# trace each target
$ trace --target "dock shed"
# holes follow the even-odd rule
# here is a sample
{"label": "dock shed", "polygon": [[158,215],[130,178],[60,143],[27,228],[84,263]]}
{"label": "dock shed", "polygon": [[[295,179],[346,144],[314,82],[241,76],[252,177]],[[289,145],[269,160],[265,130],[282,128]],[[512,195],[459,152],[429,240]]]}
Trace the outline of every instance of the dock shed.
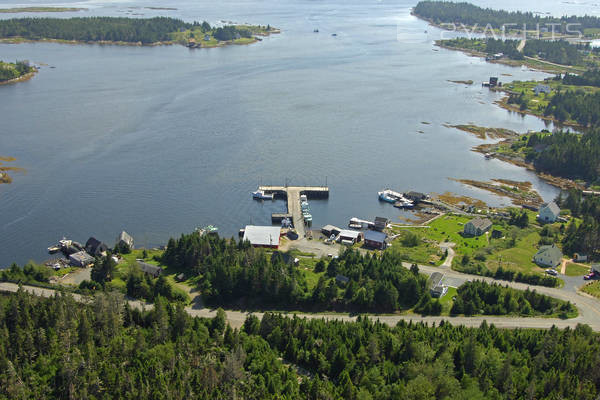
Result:
{"label": "dock shed", "polygon": [[376,217],[374,221],[374,229],[378,231],[382,231],[386,228],[389,221],[388,218],[382,217]]}
{"label": "dock shed", "polygon": [[246,225],[244,232],[243,240],[248,241],[255,247],[259,247],[272,248],[277,249],[279,246],[281,229],[276,226],[262,226]]}
{"label": "dock shed", "polygon": [[337,236],[342,230],[342,229],[332,225],[325,225],[325,226],[321,228],[321,232],[328,238],[332,236],[332,235]]}
{"label": "dock shed", "polygon": [[163,270],[158,266],[150,264],[138,259],[139,260],[136,260],[138,265],[143,272],[156,278],[160,276],[162,274]]}
{"label": "dock shed", "polygon": [[364,237],[365,245],[372,248],[379,249],[385,249],[387,236],[385,233],[379,231],[369,230],[365,232]]}
{"label": "dock shed", "polygon": [[414,191],[410,191],[406,193],[403,196],[415,203],[418,203],[423,200],[426,200],[428,196],[426,194]]}
{"label": "dock shed", "polygon": [[363,235],[364,234],[360,231],[342,229],[338,235],[340,242],[348,241],[346,242],[352,242],[352,244],[356,243],[361,242]]}
{"label": "dock shed", "polygon": [[84,268],[88,266],[93,263],[96,260],[85,251],[80,251],[69,255],[69,261],[70,265]]}

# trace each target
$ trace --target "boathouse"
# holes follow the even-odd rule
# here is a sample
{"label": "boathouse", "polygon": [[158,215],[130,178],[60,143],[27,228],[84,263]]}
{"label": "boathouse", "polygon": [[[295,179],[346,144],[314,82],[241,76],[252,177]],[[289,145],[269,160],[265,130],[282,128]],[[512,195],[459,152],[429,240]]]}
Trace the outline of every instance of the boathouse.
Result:
{"label": "boathouse", "polygon": [[378,249],[385,249],[387,235],[383,232],[371,230],[367,230],[364,235],[365,246],[373,248]]}
{"label": "boathouse", "polygon": [[338,237],[340,242],[346,244],[354,244],[360,242],[361,242],[363,234],[359,231],[353,230],[348,230],[345,229],[341,230]]}
{"label": "boathouse", "polygon": [[378,231],[383,231],[387,226],[389,220],[387,218],[383,217],[376,217],[374,223],[374,229]]}
{"label": "boathouse", "polygon": [[321,228],[321,233],[322,231],[323,235],[330,239],[331,235],[336,236],[343,230],[333,225],[325,225],[325,226]]}
{"label": "boathouse", "polygon": [[70,265],[84,268],[88,266],[93,263],[96,260],[85,251],[80,251],[69,255],[69,261]]}
{"label": "boathouse", "polygon": [[276,249],[279,248],[281,228],[274,226],[259,226],[249,225],[245,227],[244,232],[243,241],[248,241],[255,247],[259,247],[272,248]]}

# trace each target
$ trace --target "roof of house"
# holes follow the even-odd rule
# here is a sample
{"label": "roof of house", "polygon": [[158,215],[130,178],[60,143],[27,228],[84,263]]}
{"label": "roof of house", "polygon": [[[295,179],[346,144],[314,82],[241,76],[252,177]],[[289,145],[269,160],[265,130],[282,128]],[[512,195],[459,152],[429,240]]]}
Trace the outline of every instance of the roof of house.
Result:
{"label": "roof of house", "polygon": [[336,281],[340,282],[345,283],[349,282],[349,278],[346,276],[338,274],[335,278],[336,280]]}
{"label": "roof of house", "polygon": [[128,232],[122,231],[119,235],[117,242],[118,243],[122,241],[129,245],[130,247],[133,246],[134,241],[132,236],[127,233]]}
{"label": "roof of house", "polygon": [[321,229],[325,231],[331,232],[335,230],[340,231],[342,231],[343,230],[335,226],[331,225],[328,224],[328,225],[323,226]]}
{"label": "roof of house", "polygon": [[556,203],[554,202],[550,202],[545,204],[540,208],[540,212],[545,209],[549,210],[550,211],[555,215],[558,216],[560,213],[560,209]]}
{"label": "roof of house", "polygon": [[95,259],[91,256],[85,251],[80,251],[69,255],[69,259],[78,262],[82,264],[88,264],[94,262]]}
{"label": "roof of house", "polygon": [[252,245],[263,246],[277,246],[279,245],[281,229],[275,226],[259,226],[249,225],[245,227],[243,239],[244,241],[248,240]]}
{"label": "roof of house", "polygon": [[271,263],[274,263],[277,257],[280,256],[284,264],[292,264],[295,262],[295,258],[290,255],[291,254],[281,252],[279,251],[274,251],[271,256]]}
{"label": "roof of house", "polygon": [[444,276],[445,275],[439,272],[435,272],[430,276],[431,287],[434,288],[440,285]]}
{"label": "roof of house", "polygon": [[563,256],[562,252],[557,246],[553,245],[544,245],[546,246],[541,246],[537,253],[535,254],[534,258],[542,256],[549,257],[553,260],[557,262],[561,260]]}
{"label": "roof of house", "polygon": [[146,273],[156,276],[160,275],[162,273],[162,269],[158,266],[154,265],[138,260],[136,260],[141,270]]}
{"label": "roof of house", "polygon": [[356,230],[352,230],[342,229],[339,234],[341,238],[342,237],[346,237],[354,239],[356,239],[363,233],[361,232]]}
{"label": "roof of house", "polygon": [[364,236],[365,240],[383,243],[387,237],[388,236],[384,233],[379,231],[371,230],[367,230],[364,234]]}
{"label": "roof of house", "polygon": [[93,255],[97,255],[101,252],[109,248],[108,247],[108,246],[102,242],[93,237],[90,237],[86,243],[85,248],[87,252]]}
{"label": "roof of house", "polygon": [[547,85],[539,84],[535,86],[533,90],[536,91],[551,91],[551,88]]}
{"label": "roof of house", "polygon": [[464,225],[471,224],[477,229],[484,229],[489,228],[492,224],[493,223],[489,220],[490,219],[477,217],[466,224]]}

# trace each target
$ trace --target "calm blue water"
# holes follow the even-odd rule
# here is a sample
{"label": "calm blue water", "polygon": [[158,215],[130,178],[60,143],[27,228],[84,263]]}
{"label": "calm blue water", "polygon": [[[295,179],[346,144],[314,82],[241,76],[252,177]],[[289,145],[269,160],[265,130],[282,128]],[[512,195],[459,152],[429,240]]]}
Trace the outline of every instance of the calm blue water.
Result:
{"label": "calm blue water", "polygon": [[[134,235],[137,245],[152,246],[201,225],[217,224],[225,235],[234,235],[244,224],[270,224],[270,213],[285,209],[285,202],[257,203],[249,197],[259,184],[330,184],[330,200],[311,202],[316,227],[329,223],[345,226],[351,216],[371,219],[383,214],[397,221],[403,212],[377,201],[376,192],[384,187],[442,193],[449,191],[477,197],[498,206],[509,201],[451,181],[448,177],[484,180],[498,178],[531,181],[546,200],[554,197],[557,191],[522,169],[493,160],[487,161],[469,149],[482,141],[441,125],[468,123],[525,131],[546,126],[538,119],[510,113],[492,104],[500,97],[477,85],[457,85],[447,80],[485,81],[493,74],[504,80],[542,78],[544,74],[491,64],[458,53],[434,48],[432,42],[440,32],[408,14],[415,1],[236,1],[204,2],[177,0],[168,3],[176,11],[153,11],[140,7],[165,6],[165,2],[112,2],[100,1],[60,3],[88,7],[90,11],[53,16],[98,15],[174,16],[190,20],[227,21],[269,24],[284,31],[253,45],[191,51],[182,46],[138,47],[44,44],[0,45],[0,60],[26,59],[47,65],[30,82],[0,87],[0,155],[17,157],[15,165],[27,169],[26,174],[15,174],[13,184],[0,186],[0,265],[48,258],[44,249],[64,235],[83,242],[92,234],[111,245],[122,228]],[[564,5],[568,12],[595,11],[597,6]],[[549,12],[561,12],[563,5],[545,5]],[[41,0],[18,5],[47,4]],[[0,7],[17,5],[0,0]],[[511,2],[515,8],[528,2]]]}

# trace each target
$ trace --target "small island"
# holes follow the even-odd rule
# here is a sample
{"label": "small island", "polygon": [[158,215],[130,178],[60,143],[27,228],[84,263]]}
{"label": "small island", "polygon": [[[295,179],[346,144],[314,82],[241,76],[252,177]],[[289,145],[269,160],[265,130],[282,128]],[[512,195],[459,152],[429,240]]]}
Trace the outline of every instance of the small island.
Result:
{"label": "small island", "polygon": [[0,20],[0,42],[11,43],[17,43],[31,41],[46,41],[64,43],[88,43],[134,45],[162,45],[181,44],[190,47],[216,47],[231,44],[248,44],[260,41],[262,36],[267,36],[281,31],[270,26],[248,25],[227,25],[216,27],[212,26],[207,22],[198,22],[188,23],[178,19],[163,17],[147,18],[149,19],[117,17],[77,17],[68,19],[54,18],[24,18]]}
{"label": "small island", "polygon": [[13,83],[30,79],[38,70],[34,67],[29,65],[28,61],[18,61],[15,63],[9,63],[0,61],[0,85],[4,84]]}

